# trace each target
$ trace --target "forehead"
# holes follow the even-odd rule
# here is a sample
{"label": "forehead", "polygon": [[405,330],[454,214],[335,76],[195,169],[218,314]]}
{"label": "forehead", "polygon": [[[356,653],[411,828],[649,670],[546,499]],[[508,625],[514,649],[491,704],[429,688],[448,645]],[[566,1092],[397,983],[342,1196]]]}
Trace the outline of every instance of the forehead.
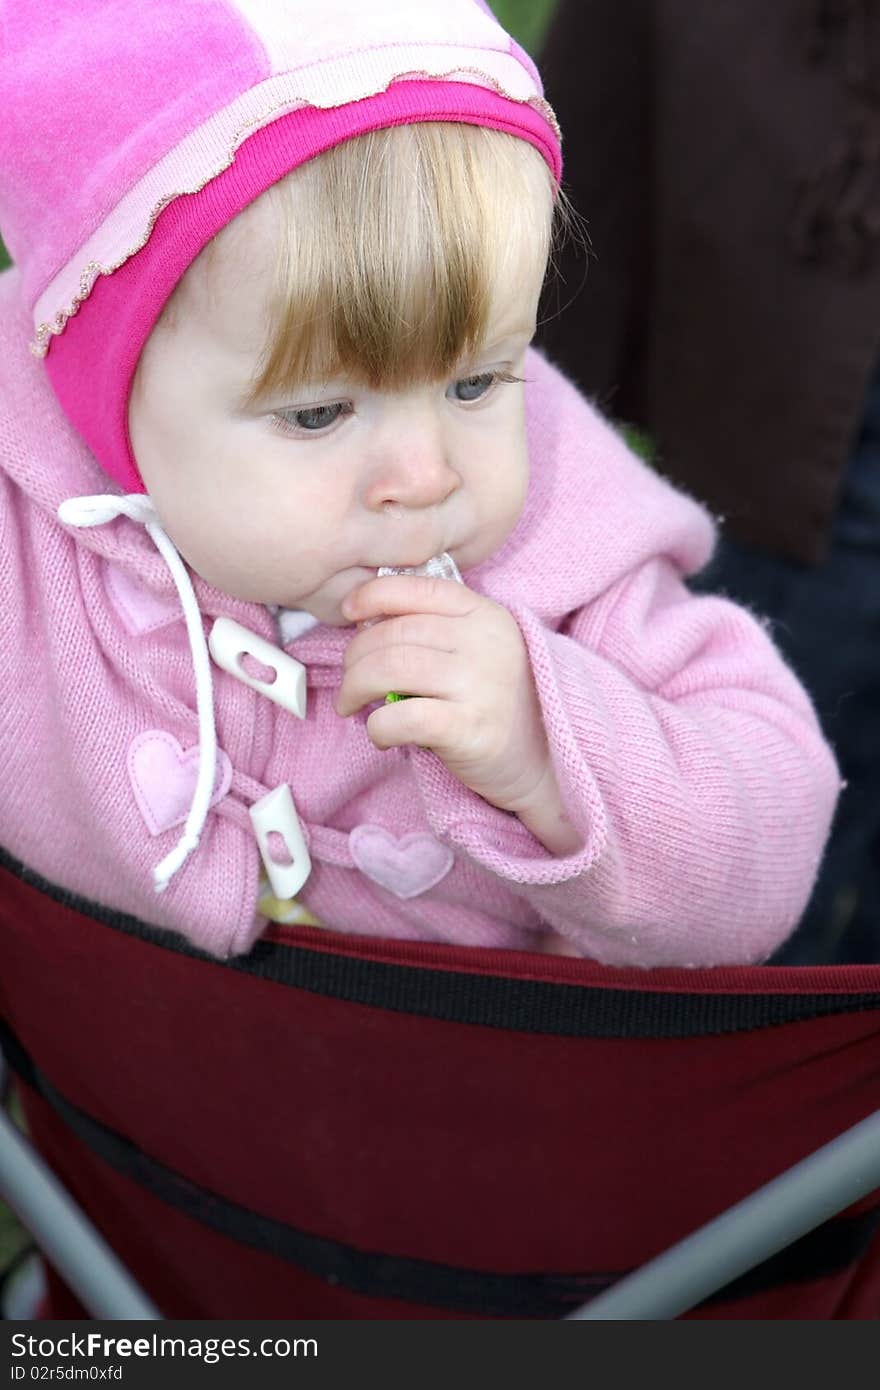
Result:
{"label": "forehead", "polygon": [[[175,298],[175,326],[180,325],[239,359],[252,374],[265,354],[273,331],[285,240],[278,203],[265,193],[235,218],[210,243],[186,272]],[[532,336],[545,266],[545,251],[539,238],[526,235],[523,224],[506,236],[493,238],[487,248],[489,279],[489,308],[483,341],[487,347],[512,337]],[[284,267],[284,275],[296,276],[296,265]]]}
{"label": "forehead", "polygon": [[278,232],[268,200],[260,198],[231,221],[204,249],[185,273],[175,295],[175,327],[191,325],[199,332],[244,351],[261,352],[265,339],[267,310],[275,278],[278,253]]}

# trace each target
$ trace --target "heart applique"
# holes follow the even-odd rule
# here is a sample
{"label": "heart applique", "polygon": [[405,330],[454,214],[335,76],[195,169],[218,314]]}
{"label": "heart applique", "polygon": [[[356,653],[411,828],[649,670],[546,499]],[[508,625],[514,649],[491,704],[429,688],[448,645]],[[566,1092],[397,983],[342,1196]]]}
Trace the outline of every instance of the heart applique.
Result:
{"label": "heart applique", "polygon": [[104,572],[106,592],[114,608],[130,635],[141,636],[182,619],[183,615],[179,603],[171,599],[154,594],[140,581],[123,568],[107,563]]}
{"label": "heart applique", "polygon": [[365,876],[402,899],[413,898],[427,891],[442,880],[454,865],[454,852],[427,832],[413,832],[397,838],[382,826],[365,824],[356,827],[349,833],[349,847],[355,865]]}
{"label": "heart applique", "polygon": [[[194,793],[198,774],[199,752],[198,744],[184,752],[177,740],[166,731],[150,730],[137,736],[129,747],[126,766],[137,803],[150,834],[156,836],[186,820]],[[228,793],[232,779],[232,766],[228,755],[218,748],[215,784],[210,806],[215,805]]]}

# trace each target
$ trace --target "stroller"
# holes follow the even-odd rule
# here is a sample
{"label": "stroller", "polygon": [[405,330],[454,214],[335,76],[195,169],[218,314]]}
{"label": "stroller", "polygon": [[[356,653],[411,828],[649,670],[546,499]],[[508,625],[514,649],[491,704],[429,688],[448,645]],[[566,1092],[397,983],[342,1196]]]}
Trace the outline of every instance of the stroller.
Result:
{"label": "stroller", "polygon": [[[247,957],[224,963],[202,956],[181,939],[59,890],[4,854],[0,866],[0,1046],[13,1073],[33,1144],[157,1310],[166,1318],[467,1319],[685,1316],[696,1319],[873,1319],[880,1313],[880,1121],[880,1029],[880,966],[623,971],[580,960],[337,935],[307,927],[274,927]],[[89,1317],[69,1287],[50,1269],[46,1318]],[[750,1197],[795,1164],[795,1173]]]}

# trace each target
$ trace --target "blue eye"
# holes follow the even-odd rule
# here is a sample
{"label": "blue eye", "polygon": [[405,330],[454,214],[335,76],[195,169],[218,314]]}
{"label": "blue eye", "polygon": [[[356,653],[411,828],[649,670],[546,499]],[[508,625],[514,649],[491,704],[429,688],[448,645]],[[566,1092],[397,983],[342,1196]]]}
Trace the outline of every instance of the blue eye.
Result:
{"label": "blue eye", "polygon": [[500,383],[523,383],[523,379],[505,370],[495,369],[456,380],[447,390],[446,397],[462,403],[471,403],[483,399]]}
{"label": "blue eye", "polygon": [[478,400],[485,396],[495,383],[498,378],[498,372],[486,372],[457,380],[449,388],[447,395],[458,401],[466,403]]}
{"label": "blue eye", "polygon": [[351,413],[351,404],[346,402],[336,402],[298,409],[274,411],[273,419],[281,429],[293,433],[305,432],[314,433],[327,430],[342,417]]}

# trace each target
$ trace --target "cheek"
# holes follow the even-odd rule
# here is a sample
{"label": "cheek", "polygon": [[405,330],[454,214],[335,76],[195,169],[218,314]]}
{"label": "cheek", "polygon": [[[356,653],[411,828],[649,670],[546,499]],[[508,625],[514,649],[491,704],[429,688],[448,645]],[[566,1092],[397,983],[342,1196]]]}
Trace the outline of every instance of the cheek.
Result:
{"label": "cheek", "polygon": [[210,584],[243,598],[249,596],[241,592],[242,582],[247,576],[246,556],[248,549],[246,532],[228,516],[215,519],[203,514],[183,513],[179,511],[172,517],[163,517],[167,531],[182,557],[191,568]]}
{"label": "cheek", "polygon": [[523,439],[512,455],[510,474],[510,492],[511,502],[515,509],[518,517],[524,503],[529,483],[529,468],[527,442]]}
{"label": "cheek", "polygon": [[343,519],[332,511],[324,494],[275,485],[256,488],[252,474],[248,487],[203,488],[183,506],[179,494],[167,512],[166,529],[186,562],[207,582],[238,599],[259,602],[280,602],[295,607],[295,600],[324,587],[339,567],[355,562],[344,554],[349,538]]}
{"label": "cheek", "polygon": [[170,538],[191,568],[211,585],[246,601],[275,602],[291,588],[304,593],[323,584],[336,566],[356,563],[358,549],[351,520],[352,500],[344,469],[317,466],[291,453],[285,441],[249,424],[242,426],[219,416],[217,411],[202,410],[199,428],[192,426],[192,412],[148,409],[149,395],[130,411],[130,433],[144,482]]}
{"label": "cheek", "polygon": [[491,468],[484,472],[482,481],[483,503],[490,519],[496,519],[499,530],[503,529],[505,534],[515,525],[521,513],[528,486],[528,459],[525,441],[517,437],[508,442],[506,446],[493,452]]}

